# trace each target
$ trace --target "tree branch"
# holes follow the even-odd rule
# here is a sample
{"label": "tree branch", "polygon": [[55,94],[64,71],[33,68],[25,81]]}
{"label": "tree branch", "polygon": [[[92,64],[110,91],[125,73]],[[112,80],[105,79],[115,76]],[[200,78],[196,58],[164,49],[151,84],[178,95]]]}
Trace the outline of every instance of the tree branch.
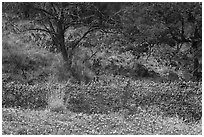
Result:
{"label": "tree branch", "polygon": [[[180,40],[177,36],[176,38],[175,34],[172,33],[172,29],[169,27],[168,26],[169,32],[171,35],[173,40],[174,39],[176,42],[181,43],[188,42],[192,42],[192,40],[188,39],[183,36],[181,36],[182,34],[180,32],[181,39],[180,37]],[[178,36],[180,34],[176,35]]]}
{"label": "tree branch", "polygon": [[48,15],[52,17],[56,20],[58,20],[58,18],[57,18],[52,14],[44,9],[39,8],[35,7],[34,6],[34,10],[38,11],[44,14],[45,16]]}
{"label": "tree branch", "polygon": [[54,7],[54,2],[51,2],[50,4],[55,13],[57,13],[57,10],[55,6]]}
{"label": "tree branch", "polygon": [[39,28],[35,28],[31,29],[32,28],[28,29],[20,31],[20,32],[33,31],[40,31],[45,32],[50,34],[54,34],[48,30]]}
{"label": "tree branch", "polygon": [[64,30],[68,29],[70,26],[75,26],[80,25],[78,26],[82,25],[82,22],[78,21],[74,22],[70,22],[65,24],[64,26]]}
{"label": "tree branch", "polygon": [[95,55],[96,55],[97,52],[98,54],[98,50],[96,50],[89,58],[85,59],[82,63],[84,63],[84,62],[89,60]]}
{"label": "tree branch", "polygon": [[43,25],[45,29],[46,30],[51,32],[45,24],[43,24]]}
{"label": "tree branch", "polygon": [[52,23],[50,20],[48,20],[49,24],[50,27],[53,33],[57,33],[56,32]]}
{"label": "tree branch", "polygon": [[77,42],[73,44],[75,45],[72,45],[72,49],[75,49],[81,41],[81,40],[85,38],[86,36],[87,35],[91,32],[100,28],[96,27],[93,27],[95,28],[89,28],[89,30],[83,34],[83,35],[80,39],[76,41]]}

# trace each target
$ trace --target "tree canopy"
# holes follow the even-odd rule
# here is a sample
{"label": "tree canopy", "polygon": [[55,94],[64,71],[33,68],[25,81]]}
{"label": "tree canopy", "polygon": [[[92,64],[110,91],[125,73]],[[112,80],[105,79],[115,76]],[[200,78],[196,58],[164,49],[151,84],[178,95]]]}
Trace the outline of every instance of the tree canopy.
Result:
{"label": "tree canopy", "polygon": [[[57,2],[31,2],[9,3],[3,2],[3,17],[7,19],[9,23],[6,25],[8,29],[9,24],[20,23],[22,27],[18,30],[21,32],[30,31],[40,33],[44,33],[50,37],[53,47],[63,54],[62,56],[69,68],[71,67],[74,50],[84,41],[88,42],[87,44],[97,47],[101,43],[107,43],[103,46],[111,45],[121,52],[127,52],[129,51],[138,58],[144,55],[154,55],[159,61],[168,66],[178,69],[186,69],[196,77],[199,77],[200,68],[202,53],[201,54],[202,44],[202,4],[198,2],[184,3],[186,2],[164,3],[127,3],[101,2],[97,3],[89,2],[69,2],[65,3]],[[67,37],[66,33],[71,31],[69,30],[77,30],[77,34],[72,41],[66,41]],[[97,41],[93,44],[94,39]],[[168,49],[163,52],[164,48]]]}

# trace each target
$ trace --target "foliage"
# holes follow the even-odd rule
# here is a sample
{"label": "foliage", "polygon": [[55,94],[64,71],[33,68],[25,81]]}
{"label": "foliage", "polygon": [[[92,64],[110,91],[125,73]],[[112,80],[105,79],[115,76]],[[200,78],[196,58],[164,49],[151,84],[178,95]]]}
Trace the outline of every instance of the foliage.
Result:
{"label": "foliage", "polygon": [[63,113],[66,109],[66,108],[63,101],[64,94],[65,90],[64,92],[65,89],[63,84],[57,83],[55,81],[51,81],[51,79],[48,84],[46,86],[48,87],[49,91],[47,94],[47,101],[48,105],[47,107],[50,111],[54,112]]}
{"label": "foliage", "polygon": [[[62,54],[64,61],[71,61],[72,55],[72,50],[76,48],[81,41],[90,33],[96,30],[110,28],[111,24],[115,25],[115,23],[111,16],[112,15],[116,16],[115,12],[116,12],[121,4],[107,3],[99,3],[97,4],[91,3],[44,3],[46,2],[41,3],[8,3],[4,2],[3,5],[3,10],[4,16],[7,20],[11,20],[10,23],[21,21],[26,22],[20,24],[23,24],[22,30],[27,31],[33,31],[44,32],[48,34],[52,40],[53,45],[58,49],[59,49]],[[65,31],[71,28],[78,28],[85,27],[87,32],[84,32],[80,38],[66,48],[65,43]],[[115,8],[112,7],[110,8],[111,5],[115,7]],[[14,10],[16,7],[18,10]]]}
{"label": "foliage", "polygon": [[176,83],[172,83],[168,85],[167,83],[160,83],[139,81],[131,82],[131,84],[127,85],[127,79],[119,78],[114,78],[108,82],[105,83],[101,81],[98,83],[92,84],[88,86],[67,86],[67,91],[65,94],[65,102],[68,108],[76,112],[80,111],[86,113],[106,113],[114,111],[118,111],[125,108],[129,110],[129,114],[134,114],[138,106],[146,108],[147,107],[156,105],[164,114],[170,116],[174,116],[178,115],[182,119],[189,121],[193,120],[200,119],[202,113],[201,108],[201,86],[197,87],[194,83],[189,83],[185,85],[180,87],[180,85]]}
{"label": "foliage", "polygon": [[[178,70],[190,73],[199,80],[201,65],[201,42],[201,7],[200,3],[119,3],[40,3],[3,3],[3,11],[5,20],[4,24],[17,22],[16,20],[20,21],[17,26],[22,24],[24,30],[31,30],[36,32],[29,33],[41,47],[45,47],[51,51],[62,53],[63,60],[68,61],[67,67],[71,67],[74,50],[81,45],[88,46],[89,48],[96,47],[96,49],[110,50],[114,50],[116,49],[121,52],[125,52],[130,51],[137,59],[144,55],[149,56],[150,54],[158,60],[159,62],[168,67],[173,67]],[[150,51],[153,47],[157,51]],[[28,24],[27,20],[33,21]],[[14,10],[18,6],[18,11]],[[4,25],[5,30],[7,30],[6,25]],[[48,43],[51,39],[52,43]],[[192,59],[192,62],[187,61]],[[184,50],[186,48],[189,50]]]}
{"label": "foliage", "polygon": [[45,110],[36,111],[32,110],[24,110],[9,108],[5,109],[4,107],[2,110],[2,134],[5,135],[11,134],[16,135],[78,135],[142,135],[140,134],[147,135],[181,135],[198,135],[202,134],[202,123],[194,124],[186,124],[177,118],[170,118],[165,116],[161,116],[158,112],[157,108],[153,107],[149,107],[146,109],[140,108],[136,111],[134,115],[127,116],[125,111],[121,111],[116,113],[102,114],[93,114],[75,113],[68,111],[63,114],[56,113]]}
{"label": "foliage", "polygon": [[[190,74],[191,72],[195,78],[196,76],[198,81],[199,77],[201,59],[202,55],[199,49],[201,49],[202,34],[201,29],[202,31],[201,23],[202,25],[201,16],[201,3],[140,3],[136,3],[131,6],[133,7],[128,7],[126,11],[122,14],[124,19],[124,25],[129,24],[128,26],[124,27],[124,35],[128,38],[130,42],[135,42],[139,44],[146,42],[149,44],[148,48],[150,49],[155,46],[161,46],[156,48],[156,52],[161,50],[162,55],[158,53],[154,56],[160,56],[161,62],[165,62],[166,66],[170,66],[170,68],[173,63],[177,69],[181,69],[181,70],[190,68]],[[167,51],[162,53],[163,49],[168,47]],[[189,61],[190,59],[193,60],[191,64]],[[189,50],[184,50],[187,48]],[[134,50],[134,48],[130,50]]]}
{"label": "foliage", "polygon": [[54,3],[50,2],[34,3],[5,3],[3,5],[3,19],[2,26],[3,32],[2,55],[2,76],[3,134],[126,134],[201,134],[202,106],[202,83],[193,81],[200,81],[202,71],[202,43],[202,24],[201,3],[95,3]]}
{"label": "foliage", "polygon": [[2,86],[3,91],[2,96],[2,105],[5,107],[18,107],[35,109],[40,108],[45,108],[47,105],[47,95],[48,89],[43,85],[33,85],[23,84],[14,82],[10,82],[8,83],[3,83],[3,88]]}
{"label": "foliage", "polygon": [[49,81],[52,81],[63,82],[67,81],[71,79],[71,75],[64,64],[62,57],[58,54],[56,56],[57,59],[53,61],[50,67],[51,73],[50,78],[49,76]]}
{"label": "foliage", "polygon": [[[3,112],[3,134],[30,134],[60,134],[60,132],[63,134],[170,134],[171,131],[174,134],[199,134],[196,127],[195,123],[201,120],[202,112],[201,106],[202,94],[201,85],[196,86],[196,83],[161,83],[145,80],[132,81],[121,77],[110,77],[109,79],[101,80],[97,83],[93,83],[88,86],[86,85],[78,85],[69,83],[65,84],[50,83],[49,85],[38,85],[40,86],[23,85],[19,83],[3,83],[3,105],[5,101],[10,103],[14,102],[13,105],[20,105],[22,107],[23,103],[28,108],[28,104],[32,102],[32,107],[39,102],[39,97],[45,97],[45,93],[47,93],[48,102],[46,104],[51,112],[47,112],[46,110],[31,112],[24,110],[24,113],[18,110],[12,111],[12,112],[7,109]],[[21,126],[21,117],[18,115],[23,115],[23,119],[31,124],[35,125],[36,128],[29,127],[25,128]],[[11,130],[8,130],[7,124],[16,121],[20,121],[16,128],[10,126]],[[51,128],[44,130],[46,129],[41,126],[49,124]],[[108,131],[104,126],[99,126],[103,124],[110,126]],[[75,131],[79,125],[84,127],[76,132]],[[77,122],[79,119],[85,121],[80,124]],[[56,129],[56,124],[63,127]],[[71,125],[72,125],[73,130],[68,130]],[[144,126],[150,127],[150,129],[142,128]],[[171,128],[167,128],[167,124],[173,127]],[[157,131],[157,127],[161,127],[161,129]],[[94,128],[93,126],[99,127],[101,129]],[[64,102],[62,102],[62,97],[64,97]],[[34,99],[38,99],[35,104]],[[178,128],[176,132],[173,128]],[[175,121],[178,125],[175,127]],[[138,128],[138,131],[133,129]],[[181,129],[178,127],[184,127]]]}
{"label": "foliage", "polygon": [[42,49],[36,48],[37,47],[32,47],[32,45],[27,45],[23,43],[19,42],[15,42],[14,43],[15,39],[10,39],[10,41],[6,39],[5,38],[2,45],[3,47],[3,53],[2,60],[3,68],[2,70],[4,74],[8,76],[7,79],[9,81],[20,81],[23,83],[27,83],[31,84],[40,83],[47,81],[51,73],[50,67],[52,62],[56,60],[52,54]]}

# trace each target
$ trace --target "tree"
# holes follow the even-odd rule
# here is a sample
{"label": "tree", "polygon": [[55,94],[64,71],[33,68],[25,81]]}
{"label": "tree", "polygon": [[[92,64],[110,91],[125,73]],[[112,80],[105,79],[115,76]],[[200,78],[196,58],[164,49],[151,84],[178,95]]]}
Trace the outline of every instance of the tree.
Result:
{"label": "tree", "polygon": [[[3,13],[6,15],[7,19],[10,19],[10,23],[17,22],[26,22],[26,24],[20,32],[29,31],[34,31],[46,33],[49,35],[52,40],[53,45],[58,48],[61,53],[67,67],[71,69],[73,54],[74,50],[78,47],[79,43],[84,39],[90,34],[100,30],[106,32],[106,30],[114,29],[117,23],[114,19],[117,15],[118,10],[120,10],[120,3],[61,3],[56,3],[50,2],[36,3],[38,2],[26,3],[21,2],[19,3],[3,3]],[[71,28],[84,28],[84,30],[80,37],[76,39],[72,42],[67,44],[65,41],[65,32]]]}
{"label": "tree", "polygon": [[[179,52],[183,45],[189,44],[193,58],[193,72],[192,70],[193,75],[196,79],[198,82],[200,75],[198,70],[199,68],[199,59],[202,58],[202,54],[200,49],[202,49],[202,7],[201,3],[167,3],[169,4],[155,5],[157,10],[154,12],[157,16],[161,23],[165,24],[167,33],[166,33],[165,37],[174,41],[175,44],[172,46],[176,46],[176,47],[178,51]],[[162,36],[161,39],[162,41]]]}
{"label": "tree", "polygon": [[[86,37],[90,33],[99,29],[104,29],[105,25],[107,25],[108,21],[110,15],[107,13],[111,13],[104,9],[110,4],[106,3],[96,3],[98,4],[92,3],[48,3],[3,3],[3,13],[10,13],[11,16],[15,16],[16,21],[27,21],[31,24],[23,30],[30,31],[39,31],[48,33],[52,39],[54,45],[57,45],[60,49],[64,60],[67,61],[70,59],[72,50],[74,50],[82,39]],[[71,27],[78,28],[82,27],[86,27],[86,32],[75,42],[68,46],[68,51],[65,49],[67,48],[65,44],[64,35],[67,29]]]}
{"label": "tree", "polygon": [[[123,21],[124,21],[130,25],[124,27],[126,32],[125,36],[133,42],[141,43],[146,41],[150,45],[166,45],[170,46],[169,48],[173,49],[171,55],[172,57],[181,56],[179,57],[189,56],[193,55],[193,63],[192,72],[194,77],[198,80],[200,76],[199,71],[199,60],[201,60],[202,55],[201,51],[202,47],[202,11],[202,3],[195,2],[193,3],[137,3],[133,4],[133,6],[129,8],[128,12],[124,13],[123,17]],[[181,52],[184,47],[190,49],[185,52]],[[178,64],[185,63],[177,60]]]}

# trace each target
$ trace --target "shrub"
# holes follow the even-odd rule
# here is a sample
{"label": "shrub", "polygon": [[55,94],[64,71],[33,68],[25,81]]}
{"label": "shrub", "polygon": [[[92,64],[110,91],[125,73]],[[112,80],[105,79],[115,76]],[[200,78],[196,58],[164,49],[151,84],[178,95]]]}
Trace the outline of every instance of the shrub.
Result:
{"label": "shrub", "polygon": [[158,113],[162,113],[164,116],[173,117],[177,116],[187,122],[197,121],[201,119],[202,109],[201,110],[202,105],[201,100],[202,97],[201,86],[198,87],[192,83],[187,83],[188,87],[182,88],[179,85],[179,83],[174,82],[166,83],[158,83],[151,81],[140,81],[142,80],[133,81],[129,80],[129,85],[126,78],[118,77],[113,77],[109,82],[105,82],[101,81],[88,85],[76,85],[68,83],[65,89],[66,90],[64,98],[65,106],[72,111],[76,112],[93,113],[107,113],[115,111],[119,111],[124,109],[128,109],[130,115],[136,113],[137,107],[148,108],[152,106],[156,106],[158,110]]}
{"label": "shrub", "polygon": [[79,48],[78,49],[74,51],[72,62],[72,72],[73,76],[78,82],[79,83],[85,82],[83,83],[87,84],[90,83],[94,78],[96,74],[94,72],[92,69],[92,65],[94,64],[91,63],[90,56],[91,56],[88,50],[89,49],[86,49],[81,47]]}
{"label": "shrub", "polygon": [[51,66],[50,68],[52,75],[52,79],[57,82],[63,82],[68,81],[72,78],[71,77],[70,71],[69,71],[64,63],[64,61],[61,56],[62,55],[56,55],[55,58],[56,56],[56,60],[53,61]]}
{"label": "shrub", "polygon": [[35,109],[38,108],[45,108],[47,105],[47,98],[46,96],[48,91],[44,85],[34,85],[34,86],[26,84],[23,84],[15,82],[11,82],[7,83],[3,83],[2,105],[5,107],[18,107]]}
{"label": "shrub", "polygon": [[135,67],[136,67],[135,70],[135,74],[136,72],[137,76],[142,77],[149,77],[149,71],[148,70],[144,65],[137,63]]}
{"label": "shrub", "polygon": [[65,104],[64,106],[63,100],[59,99],[51,99],[53,100],[48,103],[48,107],[50,110],[50,111],[54,112],[63,113],[66,109]]}
{"label": "shrub", "polygon": [[92,83],[89,85],[81,85],[67,84],[66,89],[64,100],[66,107],[71,110],[76,112],[95,113],[107,113],[111,111],[116,110],[119,108],[123,107],[123,102],[122,102],[124,90],[125,87],[123,86],[124,84],[117,87],[115,84],[118,82],[112,83],[103,85],[103,83],[102,81],[98,81],[100,82]]}
{"label": "shrub", "polygon": [[63,101],[64,95],[64,87],[63,85],[58,83],[54,83],[50,82],[47,86],[49,89],[49,93],[47,94],[48,98],[48,107],[51,111],[56,112],[64,112],[64,111],[66,108]]}
{"label": "shrub", "polygon": [[52,54],[48,52],[43,49],[36,48],[36,47],[32,45],[28,45],[21,43],[16,43],[13,41],[9,39],[8,41],[4,40],[2,44],[3,49],[2,64],[3,68],[2,69],[3,74],[7,74],[10,80],[8,81],[18,81],[22,83],[28,83],[33,85],[36,83],[41,83],[46,81],[48,77],[51,73],[50,67],[52,62],[53,62],[54,58],[53,54]]}

